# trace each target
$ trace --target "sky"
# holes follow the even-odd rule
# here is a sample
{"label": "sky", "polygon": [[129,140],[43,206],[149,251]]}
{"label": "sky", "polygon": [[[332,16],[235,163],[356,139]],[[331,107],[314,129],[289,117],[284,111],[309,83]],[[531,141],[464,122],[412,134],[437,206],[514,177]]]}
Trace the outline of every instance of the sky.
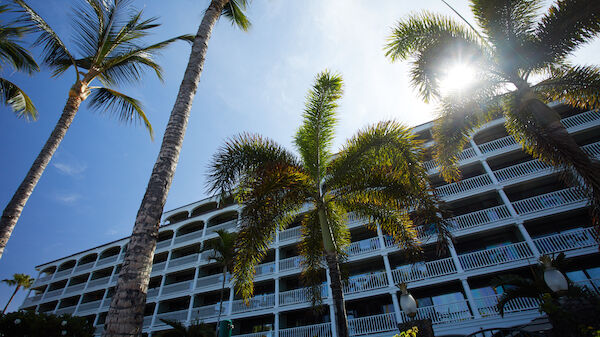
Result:
{"label": "sky", "polygon": [[[435,104],[421,103],[410,86],[407,62],[392,63],[384,57],[383,46],[395,22],[412,12],[428,10],[455,16],[440,0],[380,0],[376,2],[368,0],[253,0],[247,14],[253,25],[248,33],[237,30],[225,20],[218,21],[210,41],[205,66],[192,111],[178,167],[165,208],[169,210],[207,197],[205,178],[210,157],[227,138],[242,132],[260,133],[292,149],[292,137],[299,125],[305,97],[317,73],[326,69],[340,73],[344,80],[344,94],[339,109],[339,121],[334,150],[361,128],[381,120],[395,119],[411,126],[426,122],[435,117]],[[148,72],[141,83],[119,89],[142,101],[157,136],[153,142],[141,125],[124,125],[106,115],[90,110],[83,104],[66,136],[30,198],[0,261],[0,279],[10,278],[15,272],[38,276],[34,266],[127,236],[131,231],[189,55],[189,44],[179,43],[168,48],[158,59],[164,69],[164,83]],[[39,111],[39,119],[33,123],[18,119],[3,105],[0,109],[0,206],[5,207],[58,120],[74,78],[73,70],[53,79],[46,68],[30,78],[3,67],[2,76],[9,78],[30,94]],[[143,8],[147,17],[158,16],[162,24],[147,41],[156,41],[187,33],[195,34],[209,0],[133,0],[133,7]],[[73,46],[72,7],[82,0],[28,0],[29,4],[43,16],[68,46]],[[575,52],[573,61],[582,64],[594,64],[600,51],[600,42],[595,41]],[[451,0],[451,4],[472,23],[467,0]],[[0,283],[0,306],[7,302],[13,289]],[[21,292],[14,299],[8,311],[17,310],[27,292]]]}

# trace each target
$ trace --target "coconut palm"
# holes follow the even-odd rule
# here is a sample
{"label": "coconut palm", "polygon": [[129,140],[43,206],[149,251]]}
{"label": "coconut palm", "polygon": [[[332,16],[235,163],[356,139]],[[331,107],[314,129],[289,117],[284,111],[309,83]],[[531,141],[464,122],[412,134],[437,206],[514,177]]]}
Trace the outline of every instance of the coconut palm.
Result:
{"label": "coconut palm", "polygon": [[238,234],[234,232],[231,233],[222,229],[214,232],[218,234],[217,240],[209,241],[205,247],[206,250],[212,250],[213,254],[208,258],[217,262],[222,268],[223,277],[220,294],[219,308],[219,312],[217,320],[217,336],[218,334],[219,325],[222,312],[223,302],[226,278],[228,272],[233,270],[235,243]]}
{"label": "coconut palm", "polygon": [[17,273],[14,274],[12,279],[5,279],[1,281],[10,286],[16,286],[16,287],[8,302],[2,312],[3,315],[6,311],[9,305],[20,288],[29,289],[33,285],[34,279],[30,276],[26,274],[21,274]]}
{"label": "coconut palm", "polygon": [[[28,50],[21,45],[19,40],[29,31],[26,27],[12,23],[5,24],[0,22],[0,70],[2,70],[3,64],[10,64],[14,70],[30,74],[39,71],[39,67]],[[4,104],[9,105],[13,111],[17,116],[35,120],[37,117],[37,111],[31,100],[27,94],[15,84],[5,78],[0,77],[0,101]],[[8,6],[4,5],[0,5],[0,14],[8,12]]]}
{"label": "coconut palm", "polygon": [[[572,168],[582,177],[593,203],[594,219],[598,219],[600,203],[600,165],[582,150],[561,123],[559,114],[545,103],[557,101],[575,108],[594,109],[600,106],[600,68],[594,65],[580,66],[570,64],[568,58],[574,51],[597,36],[600,31],[600,2],[584,0],[558,0],[543,14],[539,15],[543,0],[470,0],[471,6],[478,29],[449,17],[425,11],[421,13],[410,15],[397,23],[385,48],[386,54],[392,60],[411,60],[410,80],[424,102],[439,101],[440,118],[436,120],[433,133],[436,141],[434,156],[440,165],[443,176],[448,182],[459,178],[458,154],[468,142],[468,138],[473,130],[492,119],[503,115],[506,119],[507,131],[512,134],[528,153],[549,164],[562,168]],[[475,81],[460,93],[446,93],[440,88],[449,69],[457,62],[468,65],[475,73]]]}
{"label": "coconut palm", "polygon": [[217,21],[223,15],[234,25],[245,31],[251,26],[245,14],[248,0],[212,0],[205,12],[194,39],[191,53],[165,132],[159,153],[151,174],[144,196],[137,214],[136,219],[117,285],[106,320],[105,336],[135,335],[141,331],[147,289],[158,232],[160,220],[177,165],[193,101],[203,68],[210,37]]}
{"label": "coconut palm", "polygon": [[[141,102],[113,88],[115,85],[133,83],[140,81],[145,70],[151,70],[161,79],[162,68],[153,58],[163,49],[177,40],[191,40],[192,36],[184,35],[148,45],[141,43],[151,30],[158,27],[157,18],[142,19],[142,11],[132,12],[125,0],[102,1],[98,0],[87,0],[76,10],[74,26],[76,50],[81,52],[80,58],[76,58],[46,21],[22,0],[13,0],[23,11],[23,20],[39,33],[36,44],[42,48],[44,56],[44,63],[53,70],[53,76],[61,76],[72,66],[75,71],[75,82],[68,92],[68,98],[60,119],[22,182],[4,210],[0,222],[0,258],[28,199],[71,124],[82,102],[88,99],[90,108],[106,114],[112,114],[124,123],[143,122],[152,137],[152,127],[145,114]],[[101,86],[93,86],[92,82],[97,79]]]}
{"label": "coconut palm", "polygon": [[338,101],[342,94],[342,76],[325,71],[317,75],[314,85],[308,94],[302,123],[293,141],[300,157],[272,141],[258,135],[244,134],[233,137],[214,155],[210,168],[209,185],[211,193],[232,193],[243,208],[241,215],[241,227],[238,235],[233,273],[236,291],[247,300],[252,296],[255,267],[264,257],[276,230],[283,230],[293,221],[303,207],[310,204],[310,210],[300,217],[302,238],[299,247],[302,258],[304,283],[310,286],[313,299],[318,298],[323,266],[323,254],[330,278],[338,336],[349,336],[339,267],[349,243],[349,231],[346,225],[348,211],[366,220],[368,229],[377,230],[377,223],[383,232],[393,237],[396,243],[410,253],[418,253],[420,248],[413,222],[409,214],[410,209],[419,211],[422,222],[443,226],[443,220],[439,218],[435,201],[431,195],[426,173],[420,162],[422,158],[421,143],[414,138],[409,129],[395,122],[382,122],[364,129],[348,140],[337,154],[332,153]]}

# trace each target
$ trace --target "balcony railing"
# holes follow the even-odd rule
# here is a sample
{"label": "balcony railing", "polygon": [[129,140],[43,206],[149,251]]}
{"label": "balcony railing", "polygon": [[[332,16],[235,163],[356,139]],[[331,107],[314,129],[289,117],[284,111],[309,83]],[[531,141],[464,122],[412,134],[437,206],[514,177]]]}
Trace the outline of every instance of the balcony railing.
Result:
{"label": "balcony railing", "polygon": [[[587,124],[592,124],[597,123],[600,119],[600,111],[595,110],[591,110],[586,112],[562,119],[561,122],[565,128],[570,129]],[[573,130],[568,130],[571,131]]]}
{"label": "balcony railing", "polygon": [[537,238],[533,240],[540,253],[545,254],[552,254],[571,250],[597,246],[600,239],[594,228],[586,228]]}
{"label": "balcony railing", "polygon": [[348,320],[348,329],[351,336],[367,335],[372,334],[381,333],[389,331],[398,331],[397,323],[394,312],[364,317],[357,318]]}
{"label": "balcony railing", "polygon": [[96,266],[99,266],[108,264],[113,263],[117,261],[119,257],[118,253],[117,255],[115,255],[103,258],[98,260],[96,264]]}
{"label": "balcony railing", "polygon": [[76,266],[75,268],[75,272],[78,272],[90,269],[93,267],[95,262],[89,262],[84,264]]}
{"label": "balcony railing", "polygon": [[[223,280],[223,273],[218,273],[220,274],[216,274],[203,277],[197,279],[196,284],[196,288],[200,288],[211,287],[216,286],[221,287]],[[227,273],[225,282],[226,286],[230,279],[231,275]]]}
{"label": "balcony railing", "polygon": [[518,164],[494,171],[494,174],[499,182],[505,182],[510,181],[517,178],[529,175],[535,173],[546,172],[550,172],[554,170],[554,168],[536,159]]}
{"label": "balcony railing", "polygon": [[435,192],[437,196],[442,197],[448,197],[457,194],[475,190],[484,187],[493,185],[492,181],[488,174],[481,175],[466,179],[453,183],[437,187]]}
{"label": "balcony railing", "polygon": [[380,272],[370,273],[353,276],[350,276],[346,282],[344,282],[343,287],[344,294],[351,294],[359,292],[382,288],[389,286],[387,276],[385,271]]}
{"label": "balcony railing", "polygon": [[157,241],[156,250],[161,249],[163,249],[169,247],[171,243],[171,239],[170,239],[162,241],[158,242]]}
{"label": "balcony railing", "polygon": [[95,286],[100,286],[104,285],[108,283],[110,279],[110,276],[106,276],[108,277],[104,277],[96,279],[90,280],[88,283],[88,288],[97,287]]}
{"label": "balcony railing", "polygon": [[502,150],[502,151],[510,147],[520,147],[513,136],[507,136],[495,140],[478,145],[478,147],[483,154],[487,154]]}
{"label": "balcony railing", "polygon": [[392,273],[393,279],[395,284],[402,283],[407,283],[452,274],[458,272],[452,258],[446,258],[438,260],[422,263],[418,263],[414,265],[409,265],[393,270]]}
{"label": "balcony railing", "polygon": [[80,291],[84,289],[86,285],[86,282],[85,282],[77,284],[68,286],[65,290],[65,293],[68,293]]}
{"label": "balcony railing", "polygon": [[147,316],[143,318],[143,325],[142,323],[143,328],[147,328],[151,326],[152,322],[152,316]]}
{"label": "balcony railing", "polygon": [[267,331],[252,333],[237,335],[231,336],[234,337],[273,337],[275,336],[275,332],[271,330],[269,331]]}
{"label": "balcony railing", "polygon": [[174,244],[178,244],[184,242],[186,242],[192,240],[201,238],[203,233],[202,228],[198,230],[193,232],[178,236],[176,236],[174,240]]}
{"label": "balcony railing", "polygon": [[156,326],[165,325],[167,325],[160,320],[161,319],[165,319],[170,320],[181,321],[185,322],[187,319],[188,309],[171,312],[158,314],[156,317],[155,324]]}
{"label": "balcony railing", "polygon": [[379,250],[381,246],[378,237],[373,237],[375,238],[371,238],[351,243],[348,248],[348,256],[355,256]]}
{"label": "balcony railing", "polygon": [[[433,324],[441,324],[468,320],[472,318],[467,302],[465,300],[447,304],[422,307],[418,308],[417,311],[416,319],[431,319]],[[403,322],[407,322],[413,320],[401,311],[401,315]]]}
{"label": "balcony railing", "polygon": [[[310,302],[310,292],[309,288],[300,288],[296,289],[282,292],[279,293],[279,305],[282,306]],[[320,285],[320,294],[322,299],[327,298],[328,294],[326,285]]]}
{"label": "balcony railing", "polygon": [[283,329],[279,330],[279,337],[331,337],[331,323],[322,323],[320,324],[305,326]]}
{"label": "balcony railing", "polygon": [[190,290],[193,282],[194,281],[190,280],[188,281],[180,282],[163,286],[162,295],[177,293],[180,292],[186,292]]}
{"label": "balcony railing", "polygon": [[218,230],[229,230],[235,228],[237,225],[237,218],[236,220],[232,220],[216,225],[211,227],[207,227],[206,232],[207,235],[213,233]]}
{"label": "balcony railing", "polygon": [[57,315],[70,314],[74,313],[76,308],[76,305],[73,305],[71,306],[57,309],[55,314]]}
{"label": "balcony railing", "polygon": [[55,279],[63,277],[70,275],[73,271],[73,269],[71,268],[66,270],[56,272],[54,276],[54,280]]}
{"label": "balcony railing", "polygon": [[59,289],[55,290],[49,291],[44,295],[44,299],[47,299],[59,296],[63,293],[64,289]]}
{"label": "balcony railing", "polygon": [[[475,304],[480,315],[484,317],[488,316],[499,315],[497,304],[502,295],[498,294],[499,295],[495,295],[478,298],[475,299]],[[539,303],[536,299],[530,298],[516,298],[507,302],[504,307],[504,313],[511,313],[532,310],[537,310],[539,307]]]}
{"label": "balcony railing", "polygon": [[300,268],[302,259],[300,256],[296,256],[284,259],[283,259],[279,261],[279,270],[280,272],[294,269],[299,268]]}
{"label": "balcony railing", "polygon": [[270,308],[274,307],[275,303],[275,294],[262,294],[264,295],[259,295],[252,297],[249,301],[247,306],[243,299],[237,300],[232,301],[232,313],[239,313],[258,310]]}
{"label": "balcony railing", "polygon": [[160,262],[153,264],[151,272],[157,272],[162,271],[164,270],[167,263],[167,261],[162,261],[164,262]]}
{"label": "balcony railing", "polygon": [[195,264],[198,260],[199,254],[197,253],[180,257],[173,259],[170,260],[168,264],[168,268],[171,268],[185,265],[190,264]]}
{"label": "balcony railing", "polygon": [[279,233],[279,241],[282,242],[291,241],[300,238],[301,234],[301,227],[299,226],[287,229]]}
{"label": "balcony railing", "polygon": [[533,257],[533,254],[526,242],[521,242],[508,245],[465,254],[458,256],[459,260],[464,270],[472,270],[521,260]]}
{"label": "balcony railing", "polygon": [[582,149],[585,152],[590,156],[595,158],[599,158],[600,156],[600,142],[596,142],[583,146]]}
{"label": "balcony railing", "polygon": [[[200,307],[194,307],[192,310],[192,320],[201,320],[214,317],[217,317],[219,313],[219,304],[218,303],[214,304]],[[223,306],[223,312],[226,312],[226,303],[224,303]]]}
{"label": "balcony railing", "polygon": [[255,267],[255,276],[262,276],[274,273],[275,269],[275,264],[274,262],[270,262],[268,263],[260,264]]}
{"label": "balcony railing", "polygon": [[80,313],[88,311],[94,311],[98,309],[100,307],[102,300],[98,300],[89,302],[83,303],[81,303],[78,308],[77,312]]}
{"label": "balcony railing", "polygon": [[572,283],[576,286],[587,289],[589,291],[598,295],[600,295],[600,278],[596,278],[592,279],[588,279],[579,281]]}
{"label": "balcony railing", "polygon": [[36,286],[42,283],[49,281],[53,278],[53,274],[49,274],[51,275],[42,276],[35,280],[34,285],[35,286]]}
{"label": "balcony railing", "polygon": [[587,200],[584,194],[579,188],[569,188],[544,194],[520,200],[512,203],[517,213],[520,215],[528,214],[553,208],[581,202]]}
{"label": "balcony railing", "polygon": [[504,205],[494,207],[458,216],[448,219],[451,224],[451,231],[457,231],[462,230],[510,218],[511,216],[508,208]]}
{"label": "balcony railing", "polygon": [[[476,151],[472,148],[466,148],[458,155],[459,163],[462,161],[464,162],[465,161],[476,156]],[[439,164],[434,160],[430,160],[424,163],[424,165],[425,169],[429,171],[433,170],[438,167]]]}

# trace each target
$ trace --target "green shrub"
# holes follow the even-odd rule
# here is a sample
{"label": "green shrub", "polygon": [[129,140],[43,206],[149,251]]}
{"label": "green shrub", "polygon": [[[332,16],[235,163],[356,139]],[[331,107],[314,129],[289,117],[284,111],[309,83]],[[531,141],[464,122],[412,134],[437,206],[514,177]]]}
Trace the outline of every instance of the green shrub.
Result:
{"label": "green shrub", "polygon": [[31,337],[35,336],[54,337],[92,337],[94,330],[92,323],[88,319],[67,314],[58,316],[56,315],[26,311],[19,311],[0,316],[0,336],[5,337]]}

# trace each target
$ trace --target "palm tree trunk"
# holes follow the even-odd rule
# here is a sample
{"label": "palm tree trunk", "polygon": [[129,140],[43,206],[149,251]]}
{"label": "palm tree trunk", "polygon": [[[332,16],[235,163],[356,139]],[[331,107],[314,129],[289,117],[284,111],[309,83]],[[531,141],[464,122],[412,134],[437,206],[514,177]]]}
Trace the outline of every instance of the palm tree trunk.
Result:
{"label": "palm tree trunk", "polygon": [[14,291],[5,307],[2,312],[2,314],[5,314],[7,309],[9,305],[12,301],[14,297],[20,288],[20,285],[17,285]]}
{"label": "palm tree trunk", "polygon": [[228,0],[212,0],[203,18],[194,41],[188,63],[163,139],[158,157],[153,169],[146,191],[136,217],[135,223],[118,281],[116,292],[113,297],[106,321],[104,336],[136,336],[141,335],[144,309],[148,284],[161,216],[176,168],[193,101],[204,65],[209,40],[213,29],[224,7]]}
{"label": "palm tree trunk", "polygon": [[220,293],[219,312],[216,327],[216,336],[218,337],[219,333],[219,326],[220,320],[222,313],[223,301],[225,285],[227,269],[226,265],[223,269],[223,278],[222,285]]}
{"label": "palm tree trunk", "polygon": [[70,90],[68,98],[62,114],[54,129],[15,193],[4,210],[0,219],[0,258],[1,258],[8,241],[25,205],[28,200],[55,152],[63,139],[75,116],[81,103],[87,96],[87,84],[78,81]]}
{"label": "palm tree trunk", "polygon": [[342,287],[342,281],[337,254],[331,233],[329,228],[325,211],[323,207],[321,206],[318,212],[325,252],[325,257],[331,282],[330,287],[331,287],[334,312],[336,323],[337,337],[349,337],[347,317],[344,301],[344,297]]}

